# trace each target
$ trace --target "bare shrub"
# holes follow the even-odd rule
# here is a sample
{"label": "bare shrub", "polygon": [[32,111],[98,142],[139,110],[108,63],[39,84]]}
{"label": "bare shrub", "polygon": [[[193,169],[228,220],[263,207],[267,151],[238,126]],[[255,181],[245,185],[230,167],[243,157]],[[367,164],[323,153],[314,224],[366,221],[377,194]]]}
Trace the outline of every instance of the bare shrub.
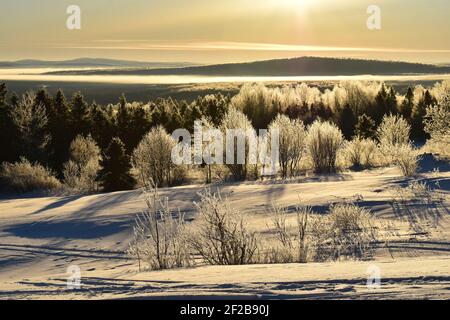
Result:
{"label": "bare shrub", "polygon": [[307,235],[308,229],[308,219],[313,210],[309,208],[302,207],[304,208],[297,208],[297,236],[298,250],[297,248],[298,254],[298,262],[303,263],[307,263],[309,255],[309,251],[308,234]]}
{"label": "bare shrub", "polygon": [[177,166],[173,163],[171,158],[172,150],[176,143],[174,139],[167,133],[163,127],[158,127],[153,129],[145,135],[134,151],[132,157],[132,163],[133,169],[141,186],[148,186],[151,180],[158,186],[164,186],[171,185],[176,181],[183,181],[184,177],[185,171],[180,169],[176,171]]}
{"label": "bare shrub", "polygon": [[306,140],[306,144],[316,172],[326,173],[336,172],[336,159],[338,150],[340,149],[344,140],[342,133],[337,126],[328,122],[323,122],[319,120],[313,123],[308,129],[308,132]]}
{"label": "bare shrub", "polygon": [[72,142],[70,146],[70,160],[64,164],[64,168],[63,172],[65,185],[72,189],[80,191],[94,191],[96,188],[96,180],[97,174],[101,167],[100,164],[101,158],[100,149],[91,136],[85,137],[78,135]]}
{"label": "bare shrub", "polygon": [[350,162],[351,166],[358,169],[361,168],[367,168],[372,166],[374,161],[374,157],[377,150],[377,146],[375,142],[371,139],[363,139],[359,137],[355,137],[352,141],[347,142],[343,151],[348,162]]}
{"label": "bare shrub", "polygon": [[290,263],[295,261],[294,242],[293,236],[289,230],[289,226],[287,222],[288,214],[288,208],[280,206],[273,204],[270,212],[272,223],[270,230],[273,231],[276,242],[276,245],[265,248],[265,256],[262,260],[266,263]]}
{"label": "bare shrub", "polygon": [[136,217],[135,224],[133,231],[133,237],[128,249],[128,254],[137,260],[141,271],[141,262],[146,263],[151,270],[159,270],[187,266],[192,264],[192,257],[187,246],[187,242],[185,238],[186,229],[184,219],[184,215],[178,212],[175,216],[170,209],[168,199],[161,199],[157,188],[149,188],[144,191],[145,200],[147,207],[145,211]]}
{"label": "bare shrub", "polygon": [[276,245],[268,246],[261,260],[266,263],[288,263],[295,262],[306,263],[308,260],[308,256],[309,248],[307,231],[308,227],[308,218],[311,212],[311,209],[297,206],[292,214],[296,214],[296,224],[291,226],[287,222],[289,211],[287,207],[273,205],[270,212],[272,219],[272,224],[269,229],[274,232]]}
{"label": "bare shrub", "polygon": [[278,115],[269,126],[269,132],[273,129],[279,129],[279,161],[282,178],[292,177],[297,173],[300,160],[303,154],[304,154],[306,134],[305,128],[302,122],[298,120],[292,120],[284,115]]}
{"label": "bare shrub", "polygon": [[248,229],[243,213],[231,207],[227,199],[222,199],[220,193],[214,194],[207,190],[199,194],[201,199],[199,203],[195,203],[198,213],[195,223],[194,229],[189,240],[191,246],[203,259],[206,263],[214,265],[239,265],[251,263],[257,250],[257,241],[256,234]]}
{"label": "bare shrub", "polygon": [[369,257],[372,250],[371,242],[376,240],[376,230],[369,212],[351,203],[339,203],[331,206],[327,215],[314,217],[309,224],[311,246],[315,261],[338,260],[342,257],[358,259]]}
{"label": "bare shrub", "polygon": [[447,211],[444,205],[444,197],[437,192],[432,190],[425,182],[421,182],[417,180],[411,180],[406,187],[396,187],[392,189],[392,196],[393,194],[392,205],[395,213],[397,217],[408,222],[410,233],[417,235],[428,235],[431,228],[436,228],[439,224],[440,219]]}
{"label": "bare shrub", "polygon": [[60,188],[61,185],[57,178],[55,178],[54,174],[51,170],[46,168],[38,163],[31,164],[26,158],[21,158],[20,162],[12,163],[3,163],[0,172],[0,176],[1,186],[8,191],[23,193],[37,190],[48,191]]}

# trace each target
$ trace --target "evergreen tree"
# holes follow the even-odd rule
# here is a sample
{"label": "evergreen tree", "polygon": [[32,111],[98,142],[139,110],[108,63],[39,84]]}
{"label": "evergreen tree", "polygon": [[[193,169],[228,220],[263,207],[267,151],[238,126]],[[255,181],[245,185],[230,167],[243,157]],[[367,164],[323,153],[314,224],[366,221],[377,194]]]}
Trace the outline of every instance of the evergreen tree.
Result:
{"label": "evergreen tree", "polygon": [[119,99],[119,101],[116,119],[117,134],[118,136],[126,146],[129,140],[128,136],[130,127],[130,120],[131,116],[127,106],[126,96],[123,93],[122,95]]}
{"label": "evergreen tree", "polygon": [[18,95],[14,92],[12,92],[10,99],[10,106],[13,107],[17,106],[19,99]]}
{"label": "evergreen tree", "polygon": [[393,87],[388,87],[383,83],[375,99],[375,107],[374,107],[371,115],[373,120],[375,121],[376,125],[379,125],[385,115],[396,114],[398,113],[398,110],[396,93]]}
{"label": "evergreen tree", "polygon": [[210,122],[215,126],[213,127],[218,127],[229,108],[230,101],[229,97],[225,97],[220,93],[216,95],[209,95],[202,97],[198,97],[194,104],[200,107],[201,113],[207,117]]}
{"label": "evergreen tree", "polygon": [[91,117],[94,124],[96,124],[92,128],[92,135],[95,141],[97,141],[101,149],[106,150],[113,137],[117,135],[114,114],[114,110],[112,106],[106,106],[106,107],[98,105],[94,102],[92,106]]}
{"label": "evergreen tree", "polygon": [[152,105],[151,111],[152,127],[160,125],[164,127],[167,132],[172,132],[178,128],[182,128],[185,122],[182,115],[185,111],[180,111],[180,109],[189,108],[185,101],[179,102],[172,99],[163,99],[159,98],[161,99],[157,99],[154,105]]}
{"label": "evergreen tree", "polygon": [[351,107],[347,104],[342,110],[339,116],[339,126],[344,136],[347,140],[350,140],[352,136],[353,136],[355,132],[356,118],[353,111]]}
{"label": "evergreen tree", "polygon": [[31,161],[36,161],[45,162],[48,157],[48,151],[47,147],[51,137],[48,134],[46,129],[47,127],[48,119],[45,111],[45,107],[41,104],[36,104],[36,95],[32,92],[26,92],[16,106],[10,109],[10,114],[13,126],[13,130],[10,131],[11,136],[15,136],[14,146],[16,146],[16,156],[22,156]]}
{"label": "evergreen tree", "polygon": [[133,111],[131,113],[130,124],[130,128],[128,137],[129,139],[126,144],[127,154],[131,154],[136,147],[137,147],[139,143],[142,139],[145,134],[150,131],[151,127],[151,117],[148,111],[144,108],[145,107],[141,105],[131,110]]}
{"label": "evergreen tree", "polygon": [[82,135],[86,136],[90,133],[91,129],[91,125],[90,110],[88,105],[85,101],[83,96],[81,92],[77,92],[72,96],[71,105],[72,131],[72,139],[77,135]]}
{"label": "evergreen tree", "polygon": [[402,116],[409,121],[411,118],[411,116],[414,104],[414,95],[413,91],[411,87],[409,87],[405,96],[405,100],[403,102],[401,106],[401,110],[400,111]]}
{"label": "evergreen tree", "polygon": [[50,165],[57,173],[60,178],[62,178],[63,163],[67,161],[69,157],[69,148],[70,144],[73,139],[73,133],[70,129],[71,122],[70,121],[70,111],[68,103],[62,91],[58,90],[55,95],[53,102],[48,114],[48,128],[52,139],[50,143],[51,156],[50,161]]}
{"label": "evergreen tree", "polygon": [[393,87],[390,87],[388,95],[387,94],[386,107],[387,107],[386,114],[392,114],[394,115],[398,113],[397,100],[396,93]]}
{"label": "evergreen tree", "polygon": [[6,102],[7,88],[5,83],[0,83],[0,107],[7,103]]}
{"label": "evergreen tree", "polygon": [[384,83],[383,83],[375,99],[375,107],[373,111],[372,118],[378,126],[380,124],[384,116],[384,115],[388,114],[390,108],[388,104],[388,92]]}
{"label": "evergreen tree", "polygon": [[370,117],[365,114],[364,114],[360,116],[359,115],[357,123],[355,127],[355,135],[360,137],[363,138],[373,138],[375,135],[376,131],[376,127],[375,123]]}
{"label": "evergreen tree", "polygon": [[428,90],[426,90],[424,95],[422,99],[414,106],[411,117],[411,122],[412,130],[411,134],[413,139],[424,139],[428,136],[424,130],[424,124],[423,122],[426,115],[426,109],[431,106],[435,103],[435,101]]}
{"label": "evergreen tree", "polygon": [[1,83],[0,86],[0,147],[0,164],[4,161],[8,161],[10,162],[14,160],[13,149],[13,141],[16,139],[13,135],[13,126],[11,116],[11,107],[7,103],[6,99],[7,93],[7,88],[5,83]]}
{"label": "evergreen tree", "polygon": [[102,169],[100,172],[99,178],[103,186],[104,190],[109,192],[113,191],[128,190],[133,188],[135,182],[130,173],[131,166],[130,163],[130,158],[126,154],[124,145],[120,138],[116,137],[112,139],[112,140],[106,151],[102,161],[101,162]]}
{"label": "evergreen tree", "polygon": [[41,89],[36,92],[35,104],[37,105],[41,105],[45,107],[45,109],[47,116],[50,116],[53,102],[51,97],[45,88],[43,89]]}

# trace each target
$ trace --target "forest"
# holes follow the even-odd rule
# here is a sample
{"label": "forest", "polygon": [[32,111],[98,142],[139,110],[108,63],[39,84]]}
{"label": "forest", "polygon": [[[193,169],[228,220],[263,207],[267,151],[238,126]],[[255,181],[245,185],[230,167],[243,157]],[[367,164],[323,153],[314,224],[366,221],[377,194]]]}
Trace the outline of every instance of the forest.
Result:
{"label": "forest", "polygon": [[[364,149],[377,147],[383,138],[380,128],[389,124],[399,127],[404,126],[410,149],[430,138],[433,130],[427,130],[433,108],[444,106],[443,113],[448,114],[449,82],[438,83],[429,89],[421,86],[409,87],[404,95],[399,93],[392,87],[380,82],[343,81],[327,89],[321,89],[304,83],[277,87],[268,87],[263,84],[244,84],[236,96],[225,96],[219,93],[199,97],[190,103],[170,98],[160,98],[149,102],[134,101],[129,103],[124,95],[120,96],[116,104],[102,105],[84,100],[82,92],[78,92],[67,98],[61,90],[52,95],[43,88],[35,92],[30,91],[20,96],[8,91],[6,84],[0,84],[0,155],[2,188],[11,192],[26,192],[38,189],[50,190],[64,186],[71,190],[82,191],[112,191],[132,189],[149,178],[161,185],[173,185],[185,182],[192,171],[170,163],[170,146],[174,144],[170,135],[175,129],[184,128],[193,132],[194,121],[201,120],[210,127],[226,128],[245,126],[256,129],[263,129],[278,125],[286,131],[286,135],[297,137],[298,149],[294,157],[280,155],[280,173],[283,178],[297,175],[307,167],[307,157],[316,171],[331,172],[338,170],[338,155],[332,155],[333,163],[326,169],[316,165],[313,152],[307,142],[316,124],[329,125],[331,131],[336,129],[337,142],[336,151],[345,149],[352,166],[361,166]],[[204,175],[207,183],[219,178],[236,180],[259,179],[257,169],[247,167],[207,168],[203,165],[195,168]],[[358,148],[356,160],[348,155],[354,152],[349,148]],[[286,127],[294,130],[288,133]]]}

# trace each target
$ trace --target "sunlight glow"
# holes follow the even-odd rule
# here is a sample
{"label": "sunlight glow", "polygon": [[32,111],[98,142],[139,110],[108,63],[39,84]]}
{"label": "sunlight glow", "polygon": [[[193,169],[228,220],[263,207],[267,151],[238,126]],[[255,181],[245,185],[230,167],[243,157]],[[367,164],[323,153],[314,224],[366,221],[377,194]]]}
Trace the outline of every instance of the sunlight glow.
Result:
{"label": "sunlight glow", "polygon": [[271,0],[271,3],[275,6],[279,6],[284,7],[288,9],[292,9],[301,10],[305,9],[312,5],[314,2],[314,0]]}

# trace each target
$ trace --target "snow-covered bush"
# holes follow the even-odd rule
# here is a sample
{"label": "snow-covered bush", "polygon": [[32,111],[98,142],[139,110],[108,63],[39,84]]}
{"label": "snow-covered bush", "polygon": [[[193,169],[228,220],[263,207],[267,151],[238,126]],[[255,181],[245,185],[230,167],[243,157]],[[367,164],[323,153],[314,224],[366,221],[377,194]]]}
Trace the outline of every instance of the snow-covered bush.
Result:
{"label": "snow-covered bush", "polygon": [[269,132],[274,129],[278,129],[279,137],[279,162],[282,178],[292,177],[297,173],[299,162],[305,150],[306,131],[302,122],[297,120],[292,120],[284,115],[278,115],[270,125],[269,128]]}
{"label": "snow-covered bush", "polygon": [[377,146],[375,142],[371,139],[363,139],[359,137],[355,137],[352,141],[347,142],[343,151],[347,160],[353,168],[366,168],[372,166],[374,161],[375,154],[377,150]]}
{"label": "snow-covered bush", "polygon": [[94,191],[97,174],[100,169],[100,159],[101,161],[100,149],[92,138],[91,136],[85,137],[78,135],[72,142],[70,146],[70,160],[64,164],[64,168],[63,172],[65,185],[72,189],[82,191]]}
{"label": "snow-covered bush", "polygon": [[417,171],[419,167],[419,151],[410,144],[406,144],[397,147],[397,149],[391,153],[395,153],[395,157],[394,164],[399,167],[402,172],[403,176],[410,177],[416,175]]}
{"label": "snow-covered bush", "polygon": [[0,172],[0,181],[1,188],[5,189],[8,191],[23,193],[31,191],[48,191],[60,188],[61,184],[50,169],[48,169],[38,163],[31,163],[23,157],[19,162],[13,163],[3,163]]}
{"label": "snow-covered bush", "polygon": [[315,171],[322,173],[330,173],[336,171],[336,159],[338,150],[341,148],[344,140],[342,133],[337,126],[331,123],[318,120],[313,123],[308,129],[306,141],[307,148],[312,159]]}
{"label": "snow-covered bush", "polygon": [[367,210],[351,203],[338,203],[330,207],[328,214],[315,216],[308,224],[312,252],[316,261],[335,260],[339,260],[341,257],[359,259],[368,257],[372,251],[371,243],[376,240],[377,235],[373,220]]}
{"label": "snow-covered bush", "polygon": [[179,212],[173,213],[170,208],[168,198],[164,199],[160,196],[157,187],[145,189],[144,193],[147,209],[136,217],[132,240],[127,251],[130,256],[138,261],[140,271],[142,262],[146,263],[151,270],[159,270],[187,266],[191,264],[192,260],[185,236],[186,229],[184,219],[184,215]]}
{"label": "snow-covered bush", "polygon": [[257,247],[258,242],[255,233],[249,229],[243,213],[231,207],[228,199],[222,199],[220,193],[214,194],[207,190],[199,194],[201,202],[195,203],[198,213],[193,228],[190,233],[189,242],[194,251],[200,255],[206,263],[214,265],[238,265],[247,264],[253,262]]}

